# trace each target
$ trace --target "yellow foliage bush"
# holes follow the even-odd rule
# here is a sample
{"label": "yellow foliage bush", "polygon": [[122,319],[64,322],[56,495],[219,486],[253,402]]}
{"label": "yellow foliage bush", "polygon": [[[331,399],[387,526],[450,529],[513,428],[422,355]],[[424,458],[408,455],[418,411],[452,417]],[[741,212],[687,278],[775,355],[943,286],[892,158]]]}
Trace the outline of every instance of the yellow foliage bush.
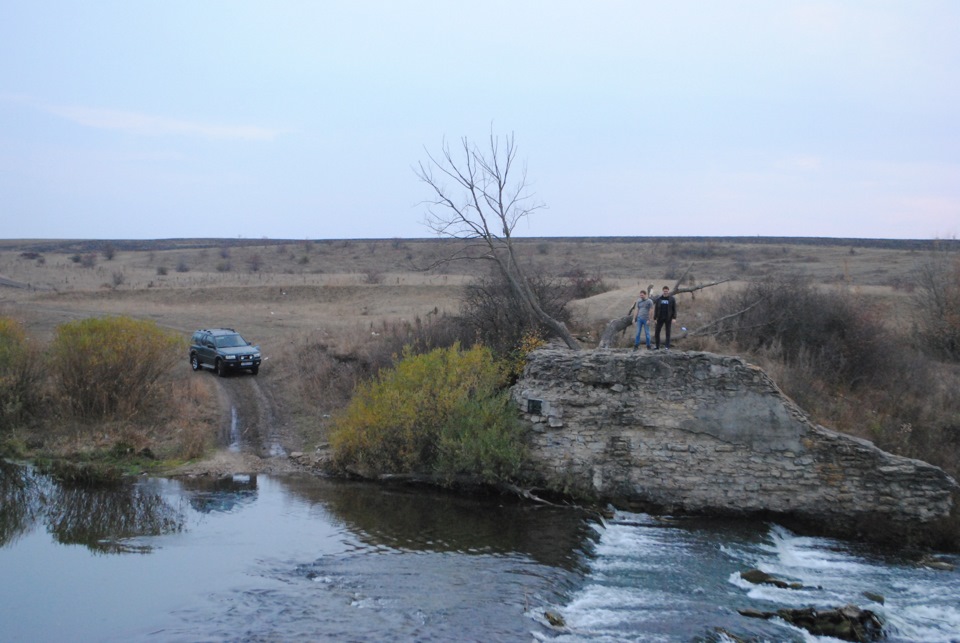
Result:
{"label": "yellow foliage bush", "polygon": [[538,329],[525,331],[518,344],[509,354],[507,358],[507,362],[508,372],[512,380],[516,380],[521,376],[526,365],[528,355],[533,351],[546,346],[547,343],[543,336],[543,332]]}
{"label": "yellow foliage bush", "polygon": [[408,349],[394,368],[381,371],[376,379],[359,385],[349,405],[336,419],[330,440],[336,462],[341,468],[360,471],[367,475],[387,473],[425,473],[450,478],[462,474],[480,476],[487,480],[508,478],[519,469],[523,451],[517,420],[503,389],[506,374],[489,349],[477,345],[466,351],[456,345],[413,356]]}
{"label": "yellow foliage bush", "polygon": [[40,352],[28,339],[19,323],[9,317],[0,317],[0,431],[11,428],[28,420],[39,412],[43,397],[42,390],[43,367]]}
{"label": "yellow foliage bush", "polygon": [[184,341],[176,335],[160,328],[154,322],[121,316],[109,318],[91,318],[63,324],[58,327],[50,349],[52,371],[58,385],[58,391],[68,409],[78,417],[99,418],[136,415],[144,406],[163,402],[165,390],[162,385],[162,376],[176,363]]}

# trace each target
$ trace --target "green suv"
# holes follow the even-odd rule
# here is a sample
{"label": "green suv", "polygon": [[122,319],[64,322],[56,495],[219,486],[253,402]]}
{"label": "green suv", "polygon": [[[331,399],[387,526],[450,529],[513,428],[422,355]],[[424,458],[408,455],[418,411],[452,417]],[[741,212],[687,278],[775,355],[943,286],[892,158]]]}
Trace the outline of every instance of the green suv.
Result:
{"label": "green suv", "polygon": [[249,370],[254,376],[258,373],[261,362],[260,346],[253,346],[234,330],[225,328],[202,329],[195,332],[192,337],[189,352],[190,363],[193,370],[198,371],[202,368],[212,368],[219,376],[224,377],[229,371]]}

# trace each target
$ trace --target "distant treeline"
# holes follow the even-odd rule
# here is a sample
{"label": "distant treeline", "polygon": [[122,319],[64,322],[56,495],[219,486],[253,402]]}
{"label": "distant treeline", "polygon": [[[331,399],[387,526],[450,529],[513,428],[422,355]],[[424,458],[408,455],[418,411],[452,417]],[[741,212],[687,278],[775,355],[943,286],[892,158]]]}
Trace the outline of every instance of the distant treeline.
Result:
{"label": "distant treeline", "polygon": [[647,236],[645,237],[571,237],[525,238],[520,240],[526,242],[546,240],[560,242],[606,242],[629,243],[715,243],[766,245],[796,245],[858,247],[905,250],[924,250],[943,249],[960,250],[960,239],[879,239],[857,238],[803,237],[771,237],[749,236],[713,237],[705,236]]}
{"label": "distant treeline", "polygon": [[[333,240],[246,238],[174,238],[170,239],[138,240],[0,240],[0,249],[16,249],[21,251],[82,253],[101,252],[110,249],[117,251],[139,251],[264,246],[295,244],[323,244],[380,243],[396,245],[400,243],[457,243],[453,240],[432,238],[388,239],[339,239]],[[610,236],[606,237],[530,237],[514,238],[519,244],[535,243],[547,241],[562,243],[657,243],[783,245],[818,246],[833,246],[923,251],[936,250],[960,250],[960,239],[879,239],[857,238],[733,236],[727,237],[705,236]]]}

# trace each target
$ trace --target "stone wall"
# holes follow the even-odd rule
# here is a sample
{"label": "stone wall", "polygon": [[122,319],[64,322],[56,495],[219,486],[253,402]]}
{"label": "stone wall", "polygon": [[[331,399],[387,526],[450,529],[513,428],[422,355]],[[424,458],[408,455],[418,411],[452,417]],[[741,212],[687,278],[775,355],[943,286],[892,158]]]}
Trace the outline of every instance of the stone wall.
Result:
{"label": "stone wall", "polygon": [[529,440],[535,475],[546,485],[626,506],[677,512],[747,514],[769,514],[817,525],[825,532],[880,538],[909,533],[949,513],[957,483],[934,465],[885,453],[867,441],[840,434],[813,423],[760,369],[734,357],[697,352],[599,350],[582,352],[548,349],[534,352],[512,395],[530,425]]}

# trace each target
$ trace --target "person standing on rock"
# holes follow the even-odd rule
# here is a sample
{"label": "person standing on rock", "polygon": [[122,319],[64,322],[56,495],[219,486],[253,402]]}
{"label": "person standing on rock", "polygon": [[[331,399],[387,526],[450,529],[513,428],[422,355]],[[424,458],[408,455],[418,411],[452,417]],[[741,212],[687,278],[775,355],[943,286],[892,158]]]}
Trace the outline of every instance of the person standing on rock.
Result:
{"label": "person standing on rock", "polygon": [[643,289],[635,305],[635,312],[634,321],[637,325],[637,332],[634,346],[634,350],[639,348],[641,336],[641,330],[645,331],[645,343],[648,351],[651,347],[649,324],[652,316],[654,305],[653,301],[647,297],[647,292]]}
{"label": "person standing on rock", "polygon": [[665,348],[670,349],[671,329],[672,321],[676,319],[676,304],[675,299],[670,293],[669,287],[663,287],[662,294],[657,300],[654,305],[654,320],[656,321],[655,334],[655,341],[656,349],[660,350],[660,344],[661,328],[666,326],[666,337]]}

